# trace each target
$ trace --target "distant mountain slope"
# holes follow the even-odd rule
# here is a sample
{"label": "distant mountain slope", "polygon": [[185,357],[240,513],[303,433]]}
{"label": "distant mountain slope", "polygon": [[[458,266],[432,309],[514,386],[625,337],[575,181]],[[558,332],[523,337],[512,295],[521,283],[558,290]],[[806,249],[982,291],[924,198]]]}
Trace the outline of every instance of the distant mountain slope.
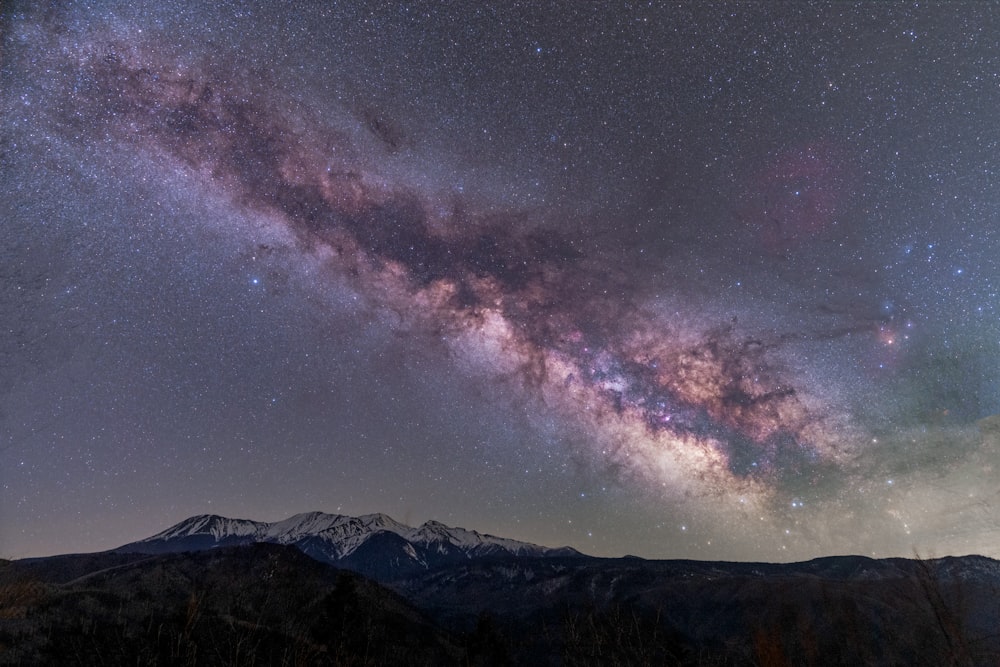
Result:
{"label": "distant mountain slope", "polygon": [[534,557],[583,557],[580,553],[568,547],[555,549],[453,527],[434,521],[429,521],[416,528],[400,523],[384,514],[373,514],[354,517],[310,511],[271,523],[209,515],[193,516],[151,537],[119,547],[116,552],[155,554],[195,551],[263,542],[294,546],[319,561],[356,571],[381,581],[386,581],[450,564],[485,558]]}
{"label": "distant mountain slope", "polygon": [[838,556],[785,564],[615,559],[527,559],[505,562],[474,561],[392,582],[389,586],[451,631],[470,631],[485,613],[502,622],[505,635],[518,638],[510,653],[528,662],[533,655],[552,653],[551,637],[542,636],[537,628],[560,628],[562,660],[570,664],[606,664],[593,655],[617,656],[618,664],[806,665],[1000,665],[1000,562],[980,556],[951,557],[924,561],[898,558],[878,560],[859,556]]}

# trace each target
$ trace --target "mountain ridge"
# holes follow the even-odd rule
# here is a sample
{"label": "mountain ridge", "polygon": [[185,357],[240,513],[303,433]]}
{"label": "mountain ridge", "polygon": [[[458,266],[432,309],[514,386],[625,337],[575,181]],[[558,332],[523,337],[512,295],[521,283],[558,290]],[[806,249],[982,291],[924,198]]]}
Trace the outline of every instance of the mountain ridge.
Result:
{"label": "mountain ridge", "polygon": [[232,518],[214,514],[200,514],[185,519],[149,537],[121,546],[113,551],[156,554],[203,550],[256,543],[270,543],[295,546],[316,560],[356,571],[379,580],[388,580],[443,565],[483,558],[534,557],[589,557],[568,546],[553,548],[450,526],[432,519],[416,527],[404,524],[383,513],[354,516],[312,511],[296,514],[275,522]]}
{"label": "mountain ridge", "polygon": [[[242,647],[251,639],[259,662],[276,664],[292,653],[312,656],[308,664],[500,664],[579,665],[613,664],[744,665],[775,664],[828,665],[862,664],[997,665],[1000,638],[995,631],[1000,614],[1000,562],[980,555],[921,559],[830,556],[797,563],[762,563],[622,558],[471,558],[400,576],[384,555],[416,546],[391,531],[378,530],[351,555],[382,565],[394,579],[379,583],[311,557],[295,544],[255,543],[180,553],[153,554],[106,552],[0,562],[0,664],[106,664],[108,655],[128,656],[131,664],[159,655],[163,664],[175,664],[181,648],[201,657],[222,646]],[[228,528],[234,532],[257,531],[254,523],[226,523],[225,518],[197,517],[173,534]],[[372,660],[372,646],[391,652]],[[276,532],[303,525],[297,518]],[[80,662],[80,650],[91,651],[89,660]]]}

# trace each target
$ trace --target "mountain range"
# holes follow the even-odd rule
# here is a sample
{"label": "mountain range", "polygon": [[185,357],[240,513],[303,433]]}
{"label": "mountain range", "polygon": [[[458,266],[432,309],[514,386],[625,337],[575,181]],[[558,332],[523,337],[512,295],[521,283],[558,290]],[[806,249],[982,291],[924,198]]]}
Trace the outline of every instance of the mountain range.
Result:
{"label": "mountain range", "polygon": [[428,521],[415,528],[401,523],[384,514],[378,513],[354,517],[315,511],[300,514],[272,523],[210,515],[194,516],[148,538],[119,547],[116,551],[124,553],[164,554],[260,543],[291,545],[316,560],[356,572],[380,581],[388,581],[431,569],[476,559],[560,557],[585,557],[571,547],[551,548],[454,527],[435,521]]}
{"label": "mountain range", "polygon": [[657,664],[700,665],[1000,665],[1000,562],[979,556],[918,559],[835,556],[798,563],[741,563],[589,557],[567,547],[554,549],[429,522],[413,528],[382,514],[353,517],[312,512],[271,523],[206,515],[195,516],[152,536],[107,552],[0,562],[0,664],[79,664],[556,665]]}

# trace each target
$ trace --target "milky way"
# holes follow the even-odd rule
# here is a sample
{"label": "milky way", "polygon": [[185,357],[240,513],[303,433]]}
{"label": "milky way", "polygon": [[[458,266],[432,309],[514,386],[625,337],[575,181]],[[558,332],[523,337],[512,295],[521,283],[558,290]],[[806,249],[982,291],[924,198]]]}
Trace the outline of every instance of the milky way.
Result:
{"label": "milky way", "polygon": [[[629,299],[637,290],[623,273],[591,259],[571,239],[545,229],[520,229],[515,212],[481,213],[458,202],[438,220],[429,220],[436,203],[407,188],[373,180],[361,169],[332,158],[353,148],[308,127],[296,131],[287,117],[248,96],[213,83],[227,78],[223,73],[181,71],[138,52],[124,57],[115,43],[105,43],[79,64],[85,79],[95,87],[83,94],[92,107],[82,110],[86,118],[103,117],[117,142],[139,137],[139,146],[163,149],[193,169],[208,174],[236,200],[252,209],[277,213],[303,249],[332,252],[331,267],[352,276],[363,291],[376,284],[385,290],[385,304],[401,309],[410,325],[442,335],[479,338],[504,358],[497,363],[516,366],[525,390],[541,392],[574,419],[589,411],[601,431],[628,429],[628,447],[652,457],[663,455],[688,468],[683,475],[711,474],[716,484],[774,476],[821,464],[827,455],[822,420],[801,397],[803,378],[788,377],[770,357],[778,342],[742,336],[733,322],[693,334],[685,321],[659,321]],[[799,225],[807,234],[833,207],[826,192],[811,188],[801,212],[776,203],[777,226]],[[764,178],[779,182],[814,176],[811,154],[799,157]],[[396,142],[378,123],[364,117],[364,126],[391,150]]]}
{"label": "milky way", "polygon": [[[885,95],[906,98],[905,63],[876,50],[854,63],[835,45],[809,71],[817,105],[768,128],[767,113],[782,114],[780,92],[758,102],[733,97],[724,113],[696,119],[678,111],[691,91],[675,87],[659,128],[629,130],[617,159],[625,179],[595,146],[600,132],[576,132],[581,157],[567,162],[580,184],[567,191],[549,153],[572,145],[559,130],[541,132],[533,153],[512,148],[485,179],[492,156],[449,158],[470,134],[467,127],[445,130],[445,117],[410,117],[405,103],[371,102],[364,86],[329,103],[316,79],[287,82],[291,68],[261,62],[219,13],[226,48],[175,38],[177,29],[116,17],[113,6],[99,18],[77,9],[51,15],[15,14],[6,18],[6,41],[18,55],[5,77],[26,86],[4,97],[8,153],[29,151],[23,134],[36,126],[64,152],[100,146],[87,160],[129,155],[169,191],[172,178],[200,183],[180,190],[184,205],[217,208],[219,221],[197,224],[234,237],[237,247],[294,287],[281,295],[287,303],[335,289],[357,294],[405,341],[406,354],[473,382],[502,387],[511,402],[501,411],[526,411],[524,450],[558,441],[566,461],[583,461],[588,471],[560,474],[569,486],[614,487],[630,501],[607,500],[600,514],[632,513],[627,529],[643,535],[636,547],[660,555],[762,556],[772,558],[847,550],[988,548],[993,538],[976,511],[966,519],[983,537],[938,540],[938,518],[988,500],[994,491],[986,479],[970,473],[970,461],[991,461],[996,436],[983,419],[997,410],[995,264],[982,249],[996,244],[980,189],[954,191],[982,216],[962,224],[909,210],[913,184],[888,197],[897,179],[911,184],[942,170],[929,155],[899,156],[894,137],[923,131],[909,117],[933,119],[933,100],[917,98],[895,112]],[[750,49],[704,66],[698,88],[707,104],[733,82],[732,64],[759,53]],[[525,58],[570,49],[571,29],[542,23],[539,46],[526,45]],[[701,18],[679,11],[652,16],[665,29],[685,23],[705,28],[739,5],[719,4]],[[594,105],[559,109],[568,118],[595,113],[617,85],[602,76]],[[911,17],[901,9],[891,24],[896,38],[933,17]],[[852,88],[824,129],[813,124],[841,88]],[[538,96],[525,114],[539,124],[557,108]],[[776,17],[759,18],[747,34],[778,36]],[[769,60],[766,79],[777,90],[797,90]],[[729,171],[719,179],[691,175],[695,164],[707,174],[721,155]],[[231,217],[254,221],[266,234],[227,229]],[[518,458],[510,444],[484,445],[493,456]],[[671,149],[662,146],[667,128],[687,125]],[[612,553],[625,538],[621,527],[598,549]],[[333,60],[321,80],[351,79]],[[296,418],[310,419],[329,408],[321,403],[300,409]],[[802,25],[820,31],[822,19],[790,11]],[[942,323],[978,317],[962,334]],[[549,195],[525,196],[535,182],[546,182]],[[306,318],[279,325],[307,331],[314,323]],[[47,102],[31,116],[25,114],[31,96]],[[933,302],[934,291],[954,294],[947,307]],[[605,49],[625,49],[641,37],[625,37]],[[308,39],[297,34],[287,45],[307,51]],[[454,185],[466,163],[472,185]],[[395,28],[382,26],[378,39],[389,39]],[[649,85],[637,68],[636,90]],[[959,282],[973,272],[977,288]],[[679,44],[710,44],[678,36]],[[482,112],[468,110],[470,127]],[[426,137],[412,127],[434,126]]]}

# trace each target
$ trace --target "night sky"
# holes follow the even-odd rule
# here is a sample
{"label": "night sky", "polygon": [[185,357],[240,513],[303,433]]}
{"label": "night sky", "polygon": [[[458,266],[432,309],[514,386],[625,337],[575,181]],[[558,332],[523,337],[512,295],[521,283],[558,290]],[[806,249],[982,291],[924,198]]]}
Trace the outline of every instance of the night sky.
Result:
{"label": "night sky", "polygon": [[590,554],[789,561],[823,555],[1000,554],[1000,293],[1000,12],[990,3],[324,2],[199,3],[157,2],[4,3],[0,32],[0,556],[9,558],[113,548],[200,512],[271,521],[312,509],[354,515],[381,511],[412,525],[429,519],[551,546],[568,544]]}

